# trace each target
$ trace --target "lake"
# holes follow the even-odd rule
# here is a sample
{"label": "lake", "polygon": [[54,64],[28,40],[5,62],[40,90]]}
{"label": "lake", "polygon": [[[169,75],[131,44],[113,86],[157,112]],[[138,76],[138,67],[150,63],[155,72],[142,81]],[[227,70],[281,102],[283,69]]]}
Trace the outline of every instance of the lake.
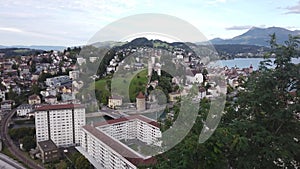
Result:
{"label": "lake", "polygon": [[[259,63],[265,59],[262,58],[236,58],[232,60],[222,60],[220,61],[223,67],[227,66],[228,68],[235,67],[235,66],[239,68],[245,68],[250,67],[251,63],[252,65],[254,70],[257,70],[259,66]],[[300,58],[292,58],[292,62],[296,64],[299,64],[300,62]],[[273,61],[276,59],[272,58],[270,59]]]}

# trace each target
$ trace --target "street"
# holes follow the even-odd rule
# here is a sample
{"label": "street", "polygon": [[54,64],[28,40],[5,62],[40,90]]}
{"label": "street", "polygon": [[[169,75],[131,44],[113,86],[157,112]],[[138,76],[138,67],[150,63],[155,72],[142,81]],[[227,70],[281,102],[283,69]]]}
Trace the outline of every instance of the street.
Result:
{"label": "street", "polygon": [[8,134],[8,125],[11,119],[15,113],[16,111],[16,109],[14,109],[7,114],[5,116],[2,120],[1,123],[1,137],[3,141],[4,144],[13,155],[29,167],[33,169],[44,169],[42,168],[44,167],[40,166],[30,159],[26,157],[18,147],[14,144],[12,140]]}

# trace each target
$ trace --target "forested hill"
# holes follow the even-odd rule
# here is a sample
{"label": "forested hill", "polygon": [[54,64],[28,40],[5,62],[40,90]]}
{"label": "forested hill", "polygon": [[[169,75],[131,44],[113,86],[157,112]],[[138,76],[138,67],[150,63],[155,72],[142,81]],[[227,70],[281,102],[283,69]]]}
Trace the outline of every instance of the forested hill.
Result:
{"label": "forested hill", "polygon": [[21,56],[36,55],[36,54],[44,52],[43,50],[38,50],[26,48],[2,48],[4,49],[0,49],[0,52],[2,56],[7,57],[17,56]]}
{"label": "forested hill", "polygon": [[[191,47],[199,47],[200,49],[204,47],[214,47],[220,56],[224,56],[224,58],[228,59],[236,57],[262,57],[264,53],[269,51],[271,49],[267,47],[253,45],[233,44],[219,44],[211,46],[203,45],[199,45],[191,43],[176,42],[170,43],[164,41],[158,40],[149,40],[146,38],[138,38],[136,39],[135,39],[130,42],[121,44],[116,42],[117,46],[114,46],[114,49],[118,50],[130,48],[145,47],[155,48],[162,49],[172,49],[179,48],[183,49],[187,52],[191,52],[194,53]],[[102,46],[106,46],[107,48],[107,43],[95,43],[97,44],[93,44],[98,47]]]}

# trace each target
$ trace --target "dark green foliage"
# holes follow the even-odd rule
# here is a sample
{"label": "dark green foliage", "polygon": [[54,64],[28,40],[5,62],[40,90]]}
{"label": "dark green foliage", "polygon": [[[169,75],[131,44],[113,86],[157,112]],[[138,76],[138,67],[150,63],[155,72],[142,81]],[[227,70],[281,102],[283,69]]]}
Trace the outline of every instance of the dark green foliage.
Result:
{"label": "dark green foliage", "polygon": [[227,102],[225,110],[225,115],[222,117],[221,122],[211,138],[202,144],[198,144],[198,137],[203,126],[202,119],[206,116],[209,109],[209,103],[202,101],[199,115],[194,126],[185,139],[179,144],[169,151],[164,153],[158,157],[158,164],[153,168],[168,168],[219,169],[226,169],[230,168],[235,169],[244,169],[263,168],[267,169],[282,168],[298,168],[300,164],[300,148],[299,139],[300,123],[296,116],[300,109],[299,96],[299,89],[300,77],[299,66],[291,63],[291,57],[298,57],[299,43],[299,38],[291,36],[284,46],[276,43],[275,34],[271,41],[272,52],[268,55],[275,54],[275,69],[269,69],[266,65],[272,63],[268,61],[263,62],[259,71],[252,74],[249,78],[245,85],[245,91],[239,93],[237,102]]}
{"label": "dark green foliage", "polygon": [[4,53],[5,55],[5,57],[8,57],[23,56],[33,55],[43,52],[43,50],[38,50],[26,48],[3,48],[5,49],[0,49],[0,53]]}
{"label": "dark green foliage", "polygon": [[21,143],[23,144],[23,148],[25,151],[29,151],[34,148],[36,147],[36,143],[35,138],[34,138],[31,136],[24,136],[26,137],[22,138]]}
{"label": "dark green foliage", "polygon": [[13,129],[9,130],[9,134],[12,139],[17,141],[18,140],[22,139],[23,138],[26,136],[32,136],[32,138],[35,134],[35,129],[33,128],[23,127],[21,128]]}
{"label": "dark green foliage", "polygon": [[81,155],[81,156],[78,157],[75,162],[75,168],[86,169],[91,169],[93,168],[89,162],[85,157]]}

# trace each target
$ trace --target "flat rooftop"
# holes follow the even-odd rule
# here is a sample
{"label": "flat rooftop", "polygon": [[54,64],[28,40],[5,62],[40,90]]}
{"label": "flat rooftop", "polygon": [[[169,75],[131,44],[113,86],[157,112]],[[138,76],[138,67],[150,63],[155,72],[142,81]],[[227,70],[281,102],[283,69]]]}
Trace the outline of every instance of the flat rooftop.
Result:
{"label": "flat rooftop", "polygon": [[90,125],[86,125],[82,128],[91,134],[99,140],[105,144],[125,158],[135,165],[144,164],[151,164],[156,160],[150,156],[145,157],[145,156],[137,152],[125,144],[118,140],[110,136],[98,129],[96,128],[102,126],[109,125],[136,119],[145,122],[154,127],[158,127],[158,123],[155,121],[147,117],[140,115],[136,115],[132,116],[129,116],[113,120],[110,120],[102,122],[97,122]]}
{"label": "flat rooftop", "polygon": [[80,104],[58,104],[54,105],[46,105],[39,107],[36,108],[36,111],[40,111],[53,110],[68,109],[80,108],[84,108],[84,105]]}
{"label": "flat rooftop", "polygon": [[48,140],[39,142],[38,143],[41,148],[41,150],[42,148],[45,153],[45,151],[49,151],[57,149],[57,147],[52,140]]}

